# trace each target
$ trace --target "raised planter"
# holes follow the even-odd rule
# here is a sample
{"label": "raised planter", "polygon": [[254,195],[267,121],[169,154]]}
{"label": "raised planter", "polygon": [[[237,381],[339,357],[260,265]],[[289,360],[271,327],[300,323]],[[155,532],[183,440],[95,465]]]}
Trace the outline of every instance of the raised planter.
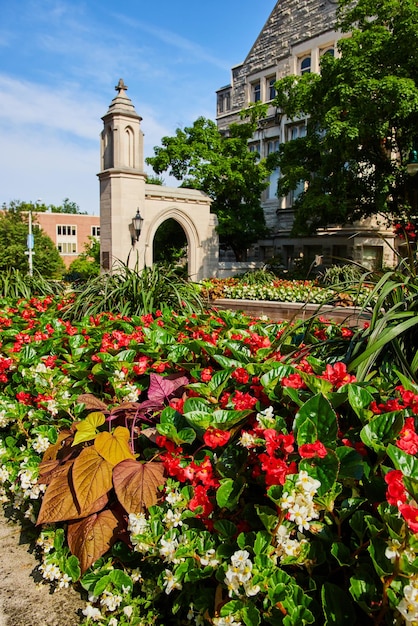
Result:
{"label": "raised planter", "polygon": [[370,319],[370,314],[354,307],[342,307],[330,305],[325,305],[270,301],[258,300],[234,299],[220,298],[212,301],[213,308],[224,310],[241,311],[249,315],[256,317],[265,316],[272,320],[277,321],[297,319],[307,319],[313,316],[321,316],[331,321],[349,326],[361,326]]}

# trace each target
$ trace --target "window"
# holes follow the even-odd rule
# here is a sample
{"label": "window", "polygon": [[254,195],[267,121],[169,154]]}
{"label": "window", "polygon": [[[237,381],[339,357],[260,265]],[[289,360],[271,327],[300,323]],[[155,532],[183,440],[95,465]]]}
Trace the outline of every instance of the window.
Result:
{"label": "window", "polygon": [[61,254],[65,255],[66,254],[77,254],[77,244],[74,242],[61,242],[57,243],[57,248],[60,253]]}
{"label": "window", "polygon": [[249,151],[252,152],[257,153],[258,159],[260,156],[260,142],[256,142],[249,145]]}
{"label": "window", "polygon": [[[288,141],[304,137],[306,134],[306,128],[305,124],[298,124],[298,125],[289,126],[287,134]],[[301,180],[297,185],[295,189],[290,193],[290,200],[292,206],[297,199],[305,189],[305,181]]]}
{"label": "window", "polygon": [[224,109],[224,99],[223,95],[219,95],[218,98],[218,108],[217,106],[218,113],[223,113]]}
{"label": "window", "polygon": [[302,59],[301,58],[300,67],[300,72],[302,75],[306,73],[310,73],[311,71],[311,56],[307,56]]}
{"label": "window", "polygon": [[77,233],[75,225],[57,225],[57,235],[60,236],[71,236],[75,237]]}
{"label": "window", "polygon": [[253,96],[252,100],[253,102],[257,102],[261,101],[261,86],[260,82],[256,82],[258,83],[253,84],[252,89],[252,96]]}
{"label": "window", "polygon": [[[277,198],[277,188],[279,177],[279,168],[277,167],[270,173],[269,178],[269,185],[266,190],[266,199],[270,200]],[[275,139],[267,142],[267,155],[278,152],[280,144],[279,139]]]}
{"label": "window", "polygon": [[320,56],[326,55],[330,55],[330,56],[334,57],[335,53],[334,47],[331,47],[324,49],[320,51]]}
{"label": "window", "polygon": [[267,79],[268,89],[268,98],[269,100],[273,100],[276,96],[276,88],[275,90],[276,77],[274,76]]}
{"label": "window", "polygon": [[217,108],[218,114],[222,113],[231,109],[231,96],[229,92],[226,93],[218,95],[217,106]]}
{"label": "window", "polygon": [[91,229],[91,235],[94,237],[100,237],[100,226],[92,226]]}

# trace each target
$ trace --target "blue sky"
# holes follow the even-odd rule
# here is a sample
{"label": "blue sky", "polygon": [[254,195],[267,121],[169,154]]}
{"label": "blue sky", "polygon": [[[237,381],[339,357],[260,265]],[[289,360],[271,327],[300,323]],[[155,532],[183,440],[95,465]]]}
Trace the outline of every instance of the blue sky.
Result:
{"label": "blue sky", "polygon": [[36,201],[58,205],[67,197],[89,213],[99,214],[99,187],[96,175],[99,169],[99,137],[102,126],[101,120],[115,94],[114,87],[122,76],[137,111],[143,118],[142,126],[145,136],[145,156],[153,156],[153,149],[165,135],[173,135],[176,128],[191,125],[199,115],[215,119],[215,90],[230,82],[230,67],[243,61],[275,5],[275,0],[158,0],[154,2],[95,0],[0,0],[0,205],[11,200]]}

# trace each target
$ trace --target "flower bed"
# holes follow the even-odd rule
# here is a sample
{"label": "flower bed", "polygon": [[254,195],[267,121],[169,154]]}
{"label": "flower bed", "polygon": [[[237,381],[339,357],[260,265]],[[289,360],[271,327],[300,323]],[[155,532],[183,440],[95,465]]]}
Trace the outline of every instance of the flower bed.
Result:
{"label": "flower bed", "polygon": [[342,293],[340,288],[326,287],[313,280],[295,280],[279,279],[265,280],[265,282],[252,282],[245,278],[211,279],[202,282],[204,294],[210,299],[215,301],[219,298],[250,300],[261,300],[279,302],[322,304],[336,304],[344,306],[361,305],[365,300],[369,292],[368,288],[356,289],[351,289],[349,293]]}
{"label": "flower bed", "polygon": [[65,304],[49,298],[2,305],[0,370],[0,478],[2,499],[38,525],[42,575],[59,587],[77,584],[89,593],[84,623],[147,625],[190,624],[238,625],[369,624],[413,623],[417,618],[418,446],[415,421],[418,410],[418,387],[396,372],[379,370],[366,383],[359,383],[341,360],[354,339],[352,330],[323,321],[292,325],[256,319],[228,311],[198,315],[169,311],[130,318],[105,313],[73,324],[60,318]]}

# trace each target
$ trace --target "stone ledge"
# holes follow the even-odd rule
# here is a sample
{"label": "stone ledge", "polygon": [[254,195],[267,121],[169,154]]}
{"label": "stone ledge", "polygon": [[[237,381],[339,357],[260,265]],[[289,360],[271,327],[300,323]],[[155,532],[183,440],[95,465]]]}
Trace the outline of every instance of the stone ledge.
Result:
{"label": "stone ledge", "polygon": [[265,316],[274,321],[291,320],[303,320],[308,319],[314,316],[322,316],[328,320],[349,326],[357,327],[362,325],[370,319],[371,314],[358,308],[352,307],[341,307],[330,305],[309,304],[285,302],[256,300],[219,298],[210,302],[215,309],[223,310],[240,311],[255,317]]}

